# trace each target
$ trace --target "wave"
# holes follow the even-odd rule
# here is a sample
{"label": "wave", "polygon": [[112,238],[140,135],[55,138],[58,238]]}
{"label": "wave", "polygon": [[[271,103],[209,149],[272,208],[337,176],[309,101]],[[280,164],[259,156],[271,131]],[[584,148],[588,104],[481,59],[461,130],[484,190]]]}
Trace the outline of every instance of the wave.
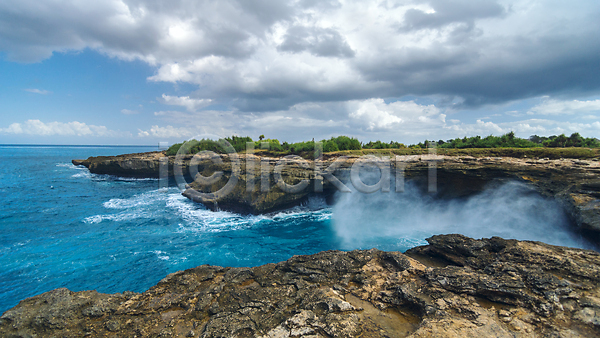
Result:
{"label": "wave", "polygon": [[92,174],[90,172],[86,171],[87,172],[82,172],[75,174],[70,177],[74,178],[91,178],[92,176]]}
{"label": "wave", "polygon": [[265,215],[242,215],[226,211],[212,211],[184,197],[176,187],[171,187],[149,191],[126,198],[112,198],[102,203],[102,207],[108,211],[104,213],[85,217],[82,222],[89,224],[96,224],[107,221],[118,222],[125,222],[140,219],[162,219],[178,226],[178,232],[211,232],[232,231],[246,229],[258,226],[267,226],[271,225],[284,226],[301,224],[305,222],[317,222],[328,221],[332,216],[332,209],[326,205],[325,200],[321,198],[312,198],[302,205],[289,209]]}
{"label": "wave", "polygon": [[164,190],[155,190],[128,198],[125,199],[117,198],[110,199],[109,201],[103,203],[103,207],[110,209],[126,209],[139,207],[148,205],[159,201],[164,200]]}
{"label": "wave", "polygon": [[155,216],[150,212],[121,212],[123,213],[111,214],[97,215],[91,216],[84,218],[83,222],[89,224],[95,224],[100,223],[104,221],[113,221],[118,222],[125,221],[129,221],[142,218],[152,218]]}
{"label": "wave", "polygon": [[262,216],[245,216],[225,211],[212,211],[207,209],[202,206],[190,201],[185,197],[180,194],[170,194],[167,200],[166,206],[176,214],[183,221],[179,230],[186,231],[213,231],[234,230],[248,227],[260,222],[266,217]]}
{"label": "wave", "polygon": [[170,256],[166,255],[166,252],[158,250],[152,251],[157,257],[158,259],[163,260],[169,260],[170,258]]}
{"label": "wave", "polygon": [[57,162],[56,167],[61,167],[78,170],[87,170],[87,168],[83,166],[77,166],[72,163],[58,163]]}

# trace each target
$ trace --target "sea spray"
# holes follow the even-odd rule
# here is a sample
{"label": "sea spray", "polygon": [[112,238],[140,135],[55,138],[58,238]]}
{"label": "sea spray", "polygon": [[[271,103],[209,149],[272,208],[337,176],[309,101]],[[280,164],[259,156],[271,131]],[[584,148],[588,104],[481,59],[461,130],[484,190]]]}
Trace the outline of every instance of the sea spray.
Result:
{"label": "sea spray", "polygon": [[492,184],[479,194],[467,198],[457,199],[441,199],[420,189],[413,182],[406,182],[404,193],[382,192],[367,194],[354,191],[350,193],[338,193],[337,201],[333,209],[332,226],[343,247],[348,249],[378,247],[384,249],[391,245],[396,247],[399,241],[408,240],[409,244],[425,244],[424,239],[435,234],[459,233],[476,238],[496,236],[507,238],[542,241],[551,244],[587,248],[591,248],[590,244],[569,230],[570,222],[563,209],[556,201],[544,198],[531,188],[523,183],[513,181],[500,184]]}

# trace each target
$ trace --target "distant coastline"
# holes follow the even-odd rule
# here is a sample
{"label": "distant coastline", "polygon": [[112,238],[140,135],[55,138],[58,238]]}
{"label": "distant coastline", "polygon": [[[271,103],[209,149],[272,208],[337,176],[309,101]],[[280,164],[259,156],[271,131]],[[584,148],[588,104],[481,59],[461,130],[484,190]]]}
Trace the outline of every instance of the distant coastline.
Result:
{"label": "distant coastline", "polygon": [[149,147],[160,148],[156,145],[80,145],[58,144],[0,144],[0,147],[76,147],[80,148],[91,147]]}

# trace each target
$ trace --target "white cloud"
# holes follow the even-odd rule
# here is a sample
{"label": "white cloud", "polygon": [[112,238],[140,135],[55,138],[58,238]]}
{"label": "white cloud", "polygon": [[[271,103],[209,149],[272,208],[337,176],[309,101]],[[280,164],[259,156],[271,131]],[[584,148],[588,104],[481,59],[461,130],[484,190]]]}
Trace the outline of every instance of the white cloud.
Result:
{"label": "white cloud", "polygon": [[[448,135],[456,135],[454,137],[468,136],[483,135],[487,136],[492,134],[496,135],[503,134],[507,132],[504,128],[493,122],[485,122],[479,119],[478,119],[475,124],[467,124],[463,123],[459,124],[453,124],[444,128],[452,132]],[[435,132],[431,135],[435,137]]]}
{"label": "white cloud", "polygon": [[127,115],[132,115],[139,114],[139,111],[135,110],[123,109],[121,111],[122,114]]}
{"label": "white cloud", "polygon": [[[468,105],[503,102],[553,93],[597,91],[600,86],[600,70],[596,66],[600,43],[596,38],[600,23],[592,14],[599,10],[600,3],[591,1],[552,2],[500,0],[472,1],[457,0],[392,3],[378,0],[337,2],[262,0],[176,1],[166,7],[152,0],[111,0],[90,2],[49,0],[42,7],[36,0],[5,0],[0,5],[0,49],[11,60],[23,62],[39,61],[57,52],[90,49],[125,60],[139,59],[158,67],[150,81],[185,82],[199,85],[203,96],[243,111],[270,112],[287,109],[299,103],[314,102],[364,100],[371,98],[440,95],[460,98]],[[208,101],[172,102],[191,110],[203,108]]]}
{"label": "white cloud", "polygon": [[211,104],[212,100],[210,99],[194,99],[187,96],[177,97],[179,96],[171,96],[164,94],[162,96],[162,102],[168,105],[173,105],[182,106],[186,108],[189,112],[194,112],[201,108],[205,107]]}
{"label": "white cloud", "polygon": [[56,135],[63,136],[124,136],[123,133],[113,131],[104,126],[88,125],[84,123],[76,121],[66,123],[60,122],[51,122],[45,123],[36,119],[31,119],[21,123],[14,123],[6,128],[0,130],[0,132],[7,134],[21,134],[47,136],[52,136]]}
{"label": "white cloud", "polygon": [[444,124],[445,115],[440,113],[440,110],[433,105],[422,105],[418,104],[413,101],[398,101],[387,104],[380,98],[372,99],[360,101],[351,101],[348,103],[349,113],[349,117],[358,121],[364,124],[365,129],[372,131],[383,129],[399,128],[402,124],[406,125],[415,123],[420,124],[427,124],[429,128],[435,124]]}
{"label": "white cloud", "polygon": [[185,139],[193,136],[198,133],[191,129],[183,127],[174,127],[169,125],[165,127],[161,127],[157,125],[153,125],[149,130],[138,130],[138,136],[145,138],[149,137],[156,138],[160,138],[171,139],[169,138]]}
{"label": "white cloud", "polygon": [[442,130],[436,130],[431,134],[445,134],[449,138],[480,135],[480,136],[495,135],[501,135],[511,131],[515,132],[518,136],[527,138],[532,135],[548,136],[552,135],[565,134],[569,135],[573,133],[578,132],[587,137],[596,137],[600,131],[600,122],[596,121],[592,123],[579,123],[559,121],[547,119],[529,119],[520,121],[496,123],[477,120],[475,124],[471,124],[461,123],[443,128],[451,133],[446,133]]}
{"label": "white cloud", "polygon": [[584,101],[576,100],[566,101],[562,101],[545,97],[543,102],[531,108],[528,112],[528,114],[553,115],[562,115],[585,114],[600,112],[600,99]]}
{"label": "white cloud", "polygon": [[51,94],[52,92],[46,90],[36,89],[23,89],[28,92],[33,93],[44,95]]}

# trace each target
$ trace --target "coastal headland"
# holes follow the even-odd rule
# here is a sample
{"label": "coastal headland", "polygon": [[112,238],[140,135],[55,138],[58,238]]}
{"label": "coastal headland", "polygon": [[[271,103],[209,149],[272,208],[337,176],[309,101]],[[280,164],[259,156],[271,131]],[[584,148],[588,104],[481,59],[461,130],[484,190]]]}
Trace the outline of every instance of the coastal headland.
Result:
{"label": "coastal headland", "polygon": [[181,187],[183,195],[210,208],[242,213],[259,214],[280,210],[304,203],[311,196],[319,195],[331,200],[337,191],[349,190],[356,181],[356,172],[377,168],[380,179],[375,184],[358,180],[358,184],[364,183],[363,188],[387,189],[392,193],[402,193],[402,185],[409,180],[428,192],[434,190],[436,198],[462,198],[478,193],[494,182],[513,180],[523,182],[537,190],[542,196],[557,200],[572,218],[576,231],[583,232],[590,241],[600,243],[600,162],[590,158],[567,158],[557,151],[556,157],[533,158],[517,153],[516,157],[429,154],[413,155],[399,155],[382,152],[371,154],[324,154],[318,159],[307,159],[296,156],[278,157],[267,154],[227,154],[168,156],[163,152],[154,152],[105,157],[93,157],[83,160],[73,160],[73,164],[86,166],[92,173],[134,177],[153,177],[174,180]]}

